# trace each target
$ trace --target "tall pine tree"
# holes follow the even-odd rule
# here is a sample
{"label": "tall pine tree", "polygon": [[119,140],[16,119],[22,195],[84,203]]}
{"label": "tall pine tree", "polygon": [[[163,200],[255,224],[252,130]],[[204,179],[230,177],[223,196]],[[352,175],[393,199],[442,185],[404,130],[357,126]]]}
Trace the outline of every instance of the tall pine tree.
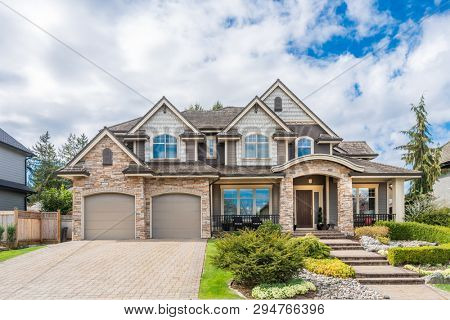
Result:
{"label": "tall pine tree", "polygon": [[84,133],[82,134],[78,137],[74,134],[71,133],[68,138],[66,143],[65,143],[59,148],[58,153],[59,159],[62,165],[65,165],[77,155],[81,149],[82,149],[86,146],[88,142],[88,138],[87,137]]}
{"label": "tall pine tree", "polygon": [[428,194],[432,192],[434,184],[441,172],[439,164],[441,155],[441,148],[437,147],[437,148],[432,147],[433,143],[430,132],[430,125],[427,119],[427,112],[425,108],[425,101],[422,95],[418,105],[411,104],[411,110],[415,113],[416,123],[409,130],[400,132],[407,136],[409,140],[406,144],[396,148],[404,151],[402,158],[406,163],[407,165],[411,165],[413,169],[421,171],[423,174],[422,178],[413,180],[410,189],[410,196],[414,197],[423,194]]}
{"label": "tall pine tree", "polygon": [[223,104],[219,101],[217,101],[211,108],[211,110],[216,111],[223,109]]}

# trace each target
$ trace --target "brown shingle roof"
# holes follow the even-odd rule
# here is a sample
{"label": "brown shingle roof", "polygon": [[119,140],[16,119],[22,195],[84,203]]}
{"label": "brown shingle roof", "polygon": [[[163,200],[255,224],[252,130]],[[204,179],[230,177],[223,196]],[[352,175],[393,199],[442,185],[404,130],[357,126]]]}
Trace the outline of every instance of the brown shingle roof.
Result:
{"label": "brown shingle roof", "polygon": [[239,107],[233,107],[229,106],[219,110],[215,111],[210,110],[206,111],[200,111],[186,110],[182,112],[183,116],[191,122],[195,126],[200,129],[220,130],[224,128],[241,112],[243,108]]}
{"label": "brown shingle roof", "polygon": [[108,129],[114,132],[126,132],[130,130],[133,127],[143,118],[141,117],[134,119],[117,124],[112,126],[108,127]]}
{"label": "brown shingle roof", "polygon": [[384,164],[379,163],[367,160],[348,157],[342,157],[356,164],[364,167],[364,172],[360,172],[356,173],[356,172],[351,173],[352,176],[363,176],[378,175],[382,176],[384,175],[388,176],[390,175],[413,176],[417,176],[421,174],[421,172],[416,170],[412,170],[395,166]]}
{"label": "brown shingle roof", "polygon": [[363,155],[371,156],[375,156],[377,155],[369,145],[364,141],[343,141],[337,145],[337,148],[341,149],[344,151],[343,155],[356,156],[365,156]]}

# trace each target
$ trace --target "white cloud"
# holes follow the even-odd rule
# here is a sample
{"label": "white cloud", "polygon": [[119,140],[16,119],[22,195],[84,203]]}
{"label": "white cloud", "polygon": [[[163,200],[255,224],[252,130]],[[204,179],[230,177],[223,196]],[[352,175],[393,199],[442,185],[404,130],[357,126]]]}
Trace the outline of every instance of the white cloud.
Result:
{"label": "white cloud", "polygon": [[[207,107],[219,99],[225,104],[243,106],[256,95],[260,95],[277,78],[282,79],[299,97],[303,97],[359,60],[348,54],[318,61],[307,57],[294,57],[286,52],[286,44],[292,39],[302,49],[346,32],[325,1],[287,1],[285,6],[264,1],[248,2],[234,0],[203,2],[165,2],[115,1],[105,8],[103,3],[84,1],[34,1],[32,6],[26,1],[8,1],[11,5],[116,75],[155,102],[164,94],[181,109],[197,101]],[[148,102],[137,96],[4,8],[0,5],[0,126],[30,147],[42,132],[49,130],[58,145],[72,132],[85,132],[91,137],[103,127],[142,115],[151,107]],[[421,94],[425,94],[430,119],[433,125],[442,125],[450,120],[448,109],[450,77],[447,70],[450,63],[450,16],[446,14],[426,19],[420,34],[412,35],[418,44],[411,48],[411,35],[401,37],[401,43],[395,50],[372,57],[305,101],[326,123],[347,140],[366,140],[382,154],[379,160],[401,165],[398,152],[391,151],[393,147],[404,141],[397,131],[411,127],[413,118],[409,111],[409,103],[416,103]],[[394,23],[390,17],[375,10],[372,3],[347,1],[350,14],[356,19],[359,37],[367,35],[380,26]],[[362,95],[356,98],[348,94],[355,83],[359,83]],[[233,17],[236,22],[230,29],[223,28],[226,17]],[[439,134],[441,140],[446,138],[441,126]]]}

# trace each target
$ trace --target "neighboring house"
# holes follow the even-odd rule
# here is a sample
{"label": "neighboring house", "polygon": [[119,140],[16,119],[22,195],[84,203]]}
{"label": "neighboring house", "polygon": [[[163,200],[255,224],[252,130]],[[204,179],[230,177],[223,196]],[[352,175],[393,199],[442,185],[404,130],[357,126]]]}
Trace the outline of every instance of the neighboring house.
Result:
{"label": "neighboring house", "polygon": [[450,140],[442,147],[441,164],[440,162],[441,170],[441,174],[439,178],[434,185],[434,195],[436,198],[436,203],[441,206],[450,207]]}
{"label": "neighboring house", "polygon": [[[351,234],[355,225],[371,223],[376,220],[404,219],[404,181],[420,177],[420,172],[372,162],[377,155],[364,141],[345,141],[320,119],[292,92],[278,79],[267,91],[251,100],[246,107],[227,107],[217,111],[180,111],[164,96],[144,116],[103,129],[59,174],[73,180],[73,239],[209,238],[213,232],[232,230],[241,226],[256,225],[261,221],[270,219],[281,224],[284,230],[315,229],[321,210],[325,223],[335,225],[343,232]],[[341,119],[350,122],[354,119]]]}
{"label": "neighboring house", "polygon": [[26,210],[27,206],[26,196],[33,192],[27,185],[26,162],[28,158],[33,156],[32,152],[0,128],[0,210],[8,211],[16,208],[22,210]]}

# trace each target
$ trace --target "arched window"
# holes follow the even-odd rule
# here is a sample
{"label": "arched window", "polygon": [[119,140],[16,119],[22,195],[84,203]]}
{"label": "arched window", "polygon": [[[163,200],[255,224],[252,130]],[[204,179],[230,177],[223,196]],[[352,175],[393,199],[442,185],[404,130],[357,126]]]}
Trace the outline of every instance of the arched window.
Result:
{"label": "arched window", "polygon": [[172,136],[167,134],[163,134],[153,138],[153,159],[175,159],[177,156],[177,139]]}
{"label": "arched window", "polygon": [[282,99],[280,97],[276,97],[274,101],[274,111],[277,112],[282,112]]}
{"label": "arched window", "polygon": [[108,148],[104,148],[106,149],[103,149],[102,154],[103,161],[103,165],[112,165],[113,163],[112,155],[112,151]]}
{"label": "arched window", "polygon": [[297,157],[301,157],[306,155],[313,154],[314,150],[313,151],[314,148],[313,139],[308,137],[300,137],[297,141]]}
{"label": "arched window", "polygon": [[255,158],[260,159],[265,158],[269,158],[269,142],[267,137],[263,135],[257,134],[250,134],[252,135],[248,135],[245,139],[245,157],[248,158]]}

